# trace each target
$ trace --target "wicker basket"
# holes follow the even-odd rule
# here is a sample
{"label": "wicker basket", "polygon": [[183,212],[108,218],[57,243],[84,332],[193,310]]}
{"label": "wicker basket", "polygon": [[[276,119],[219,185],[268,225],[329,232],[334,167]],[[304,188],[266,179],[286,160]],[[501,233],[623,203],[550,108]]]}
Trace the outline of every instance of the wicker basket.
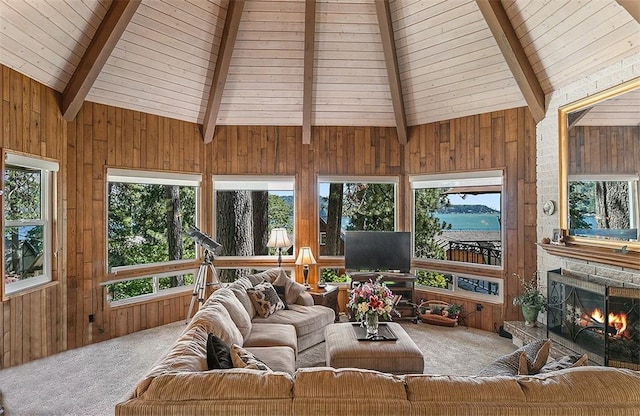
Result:
{"label": "wicker basket", "polygon": [[[458,320],[457,317],[453,318],[436,314],[426,313],[419,313],[419,318],[425,323],[443,326],[453,327],[453,326],[457,325]],[[432,300],[430,301],[425,301],[420,304],[418,308],[418,312],[423,307],[435,306],[442,307],[442,309],[446,309],[450,305],[449,303],[437,300]]]}

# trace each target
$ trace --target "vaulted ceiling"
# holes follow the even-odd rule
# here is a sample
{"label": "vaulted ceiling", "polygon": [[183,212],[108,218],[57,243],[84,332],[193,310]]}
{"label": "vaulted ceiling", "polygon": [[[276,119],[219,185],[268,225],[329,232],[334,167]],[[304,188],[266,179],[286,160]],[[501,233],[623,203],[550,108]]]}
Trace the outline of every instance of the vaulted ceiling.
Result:
{"label": "vaulted ceiling", "polygon": [[640,2],[633,0],[389,0],[245,0],[138,0],[132,1],[90,0],[0,0],[0,62],[62,93],[61,109],[66,119],[73,119],[84,100],[200,123],[205,141],[211,140],[216,125],[303,125],[303,140],[309,141],[311,125],[397,126],[399,141],[406,141],[407,126],[527,105],[537,121],[544,116],[546,94],[640,52]]}

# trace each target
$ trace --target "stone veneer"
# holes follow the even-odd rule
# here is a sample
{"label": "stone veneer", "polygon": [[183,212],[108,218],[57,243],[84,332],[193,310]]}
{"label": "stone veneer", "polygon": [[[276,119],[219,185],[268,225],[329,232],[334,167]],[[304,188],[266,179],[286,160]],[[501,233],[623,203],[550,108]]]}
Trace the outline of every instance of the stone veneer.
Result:
{"label": "stone veneer", "polygon": [[[558,129],[558,108],[634,78],[640,76],[640,55],[637,54],[558,90],[547,96],[546,101],[547,109],[545,118],[538,123],[536,128],[537,146],[537,240],[551,236],[554,228],[559,228],[559,219],[557,210],[552,216],[545,216],[542,211],[542,207],[545,201],[549,200],[558,201],[559,189],[559,152]],[[627,268],[608,265],[592,262],[560,257],[549,254],[541,248],[538,248],[537,267],[540,272],[542,288],[546,291],[547,271],[560,268],[613,279],[619,281],[640,284],[640,271]],[[539,319],[546,323],[546,314],[540,314]]]}

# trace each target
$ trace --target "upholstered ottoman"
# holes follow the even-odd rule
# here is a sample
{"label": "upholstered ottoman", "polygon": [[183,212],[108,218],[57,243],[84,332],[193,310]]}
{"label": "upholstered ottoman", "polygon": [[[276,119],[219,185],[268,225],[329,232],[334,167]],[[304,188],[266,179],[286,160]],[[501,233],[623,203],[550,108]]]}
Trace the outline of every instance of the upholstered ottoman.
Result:
{"label": "upholstered ottoman", "polygon": [[399,324],[392,322],[385,323],[397,336],[398,340],[388,340],[374,341],[357,339],[353,323],[338,323],[329,325],[325,329],[326,353],[326,365],[335,368],[345,368],[350,367],[376,370],[389,373],[400,374],[412,373],[417,374],[423,373],[424,367],[423,355],[414,342]]}

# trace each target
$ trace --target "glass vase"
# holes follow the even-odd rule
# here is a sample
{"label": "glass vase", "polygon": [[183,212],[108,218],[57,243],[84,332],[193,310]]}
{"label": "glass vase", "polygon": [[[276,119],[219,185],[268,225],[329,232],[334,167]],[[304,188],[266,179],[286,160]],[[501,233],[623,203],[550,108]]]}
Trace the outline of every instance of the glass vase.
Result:
{"label": "glass vase", "polygon": [[379,316],[377,312],[368,312],[365,317],[365,325],[367,332],[367,337],[373,337],[378,335]]}

